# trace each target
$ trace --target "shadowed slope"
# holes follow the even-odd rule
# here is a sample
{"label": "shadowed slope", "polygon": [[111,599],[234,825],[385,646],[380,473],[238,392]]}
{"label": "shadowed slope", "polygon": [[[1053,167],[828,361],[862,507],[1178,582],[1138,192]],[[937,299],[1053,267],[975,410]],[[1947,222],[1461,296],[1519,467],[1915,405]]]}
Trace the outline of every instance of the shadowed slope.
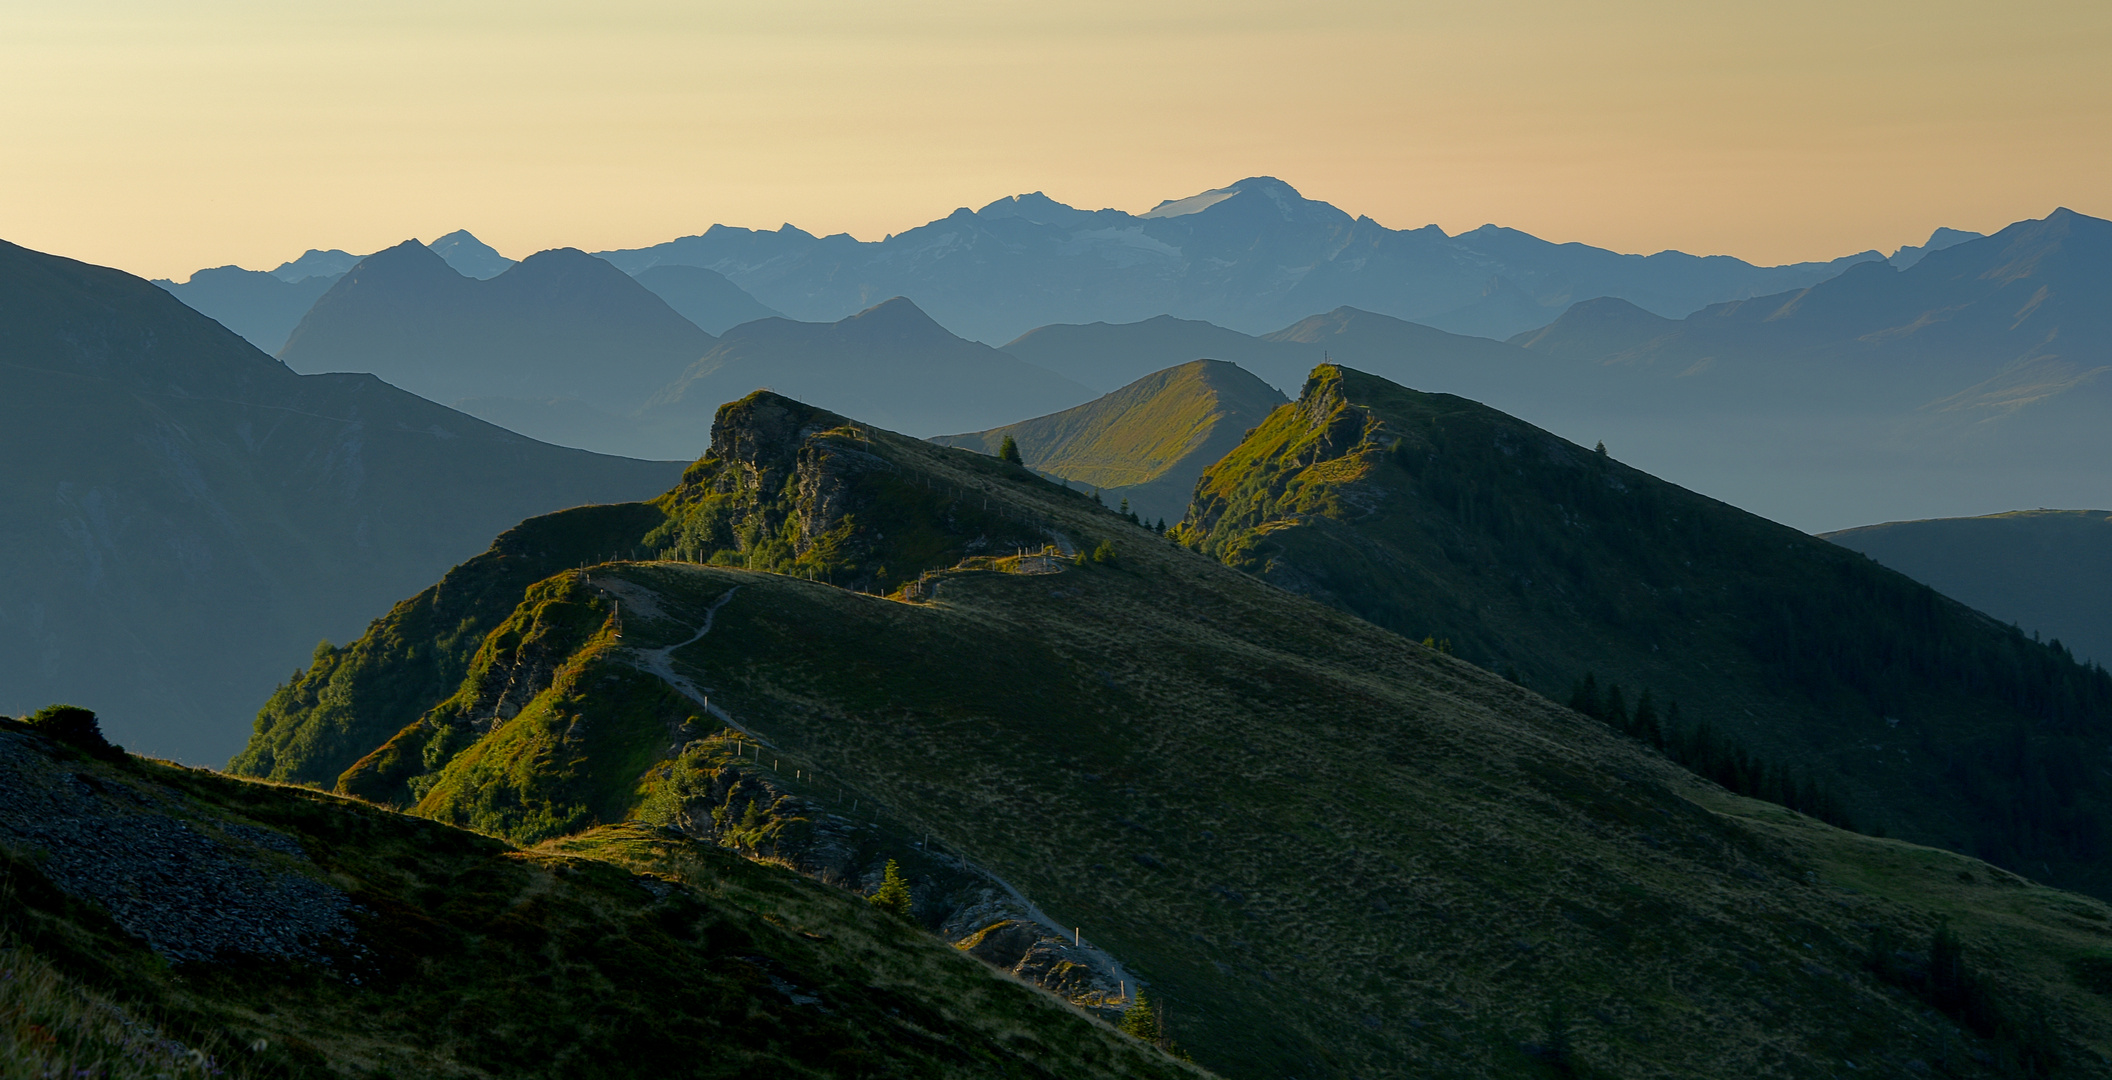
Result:
{"label": "shadowed slope", "polygon": [[1284,400],[1283,395],[1235,365],[1212,360],[1197,360],[1155,373],[1096,400],[1063,412],[967,435],[935,437],[932,442],[997,454],[1007,436],[1015,440],[1028,467],[1099,491],[1109,507],[1123,500],[1147,520],[1177,521],[1185,511],[1196,478]]}
{"label": "shadowed slope", "polygon": [[1179,536],[1225,562],[1412,636],[1435,635],[1475,662],[1519,671],[1528,684],[1562,697],[1587,670],[1636,694],[1649,687],[1661,711],[1667,699],[1776,767],[1836,789],[1858,823],[1979,855],[2065,886],[2112,895],[2098,839],[2112,832],[2112,786],[2100,770],[2080,766],[2112,731],[2112,679],[1856,554],[1653,478],[1468,400],[1415,392],[1348,368],[1320,367],[1297,403],[1283,407],[1204,477]]}
{"label": "shadowed slope", "polygon": [[24,710],[55,700],[95,698],[120,743],[193,761],[222,761],[237,748],[258,700],[323,638],[349,638],[395,599],[487,545],[494,531],[523,516],[577,504],[640,497],[666,486],[673,468],[540,445],[360,375],[299,376],[151,284],[122,273],[0,244],[0,460],[0,557],[11,568],[0,587],[0,708]]}

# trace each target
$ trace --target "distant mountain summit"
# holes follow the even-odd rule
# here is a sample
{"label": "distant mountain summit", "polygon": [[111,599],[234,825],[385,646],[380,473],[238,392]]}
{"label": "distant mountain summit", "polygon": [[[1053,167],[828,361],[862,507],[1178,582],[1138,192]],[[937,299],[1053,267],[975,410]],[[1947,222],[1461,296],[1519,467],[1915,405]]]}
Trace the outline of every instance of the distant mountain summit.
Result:
{"label": "distant mountain summit", "polygon": [[486,281],[463,276],[427,246],[411,239],[363,260],[314,304],[279,354],[290,366],[302,371],[366,371],[437,402],[574,399],[593,409],[633,410],[711,348],[715,339],[673,311],[658,296],[604,261],[571,248],[537,253]]}
{"label": "distant mountain summit", "polygon": [[495,277],[515,265],[514,260],[506,258],[466,230],[458,230],[431,241],[426,245],[457,271],[467,277],[483,280]]}
{"label": "distant mountain summit", "polygon": [[1916,246],[1903,246],[1895,251],[1887,260],[1897,269],[1907,269],[1929,253],[1982,237],[1983,233],[1940,227],[1935,229],[1924,244]]}
{"label": "distant mountain summit", "polygon": [[285,262],[270,272],[274,276],[290,283],[298,282],[317,277],[334,278],[351,269],[363,257],[338,249],[309,249],[298,258]]}
{"label": "distant mountain summit", "polygon": [[935,437],[931,441],[997,455],[1007,437],[1014,440],[1027,467],[1098,491],[1107,507],[1127,504],[1146,521],[1178,522],[1185,512],[1197,478],[1286,399],[1280,392],[1234,364],[1202,358],[1146,376],[1112,393],[1069,410],[971,434]]}
{"label": "distant mountain summit", "polygon": [[494,532],[523,514],[644,496],[671,483],[679,467],[605,457],[536,443],[359,374],[299,375],[147,282],[122,273],[0,243],[0,490],[0,558],[12,569],[0,581],[0,712],[19,713],[53,701],[93,701],[114,738],[132,748],[203,764],[223,760],[239,746],[259,700],[323,638],[349,638],[406,590],[485,548]]}
{"label": "distant mountain summit", "polygon": [[1350,306],[1461,332],[1505,336],[1546,324],[1574,299],[1615,294],[1665,316],[1680,317],[1710,303],[1802,287],[1832,276],[1852,263],[1883,258],[1872,251],[1825,263],[1760,268],[1733,258],[1664,252],[1649,256],[1626,255],[1578,244],[1556,244],[1492,225],[1452,238],[1434,226],[1398,231],[1305,196],[1279,178],[1251,177],[1225,187],[1166,201],[1143,214],[1073,208],[1038,192],[1000,199],[867,244],[842,234],[820,238],[789,225],[768,232],[722,226],[652,247],[600,253],[632,274],[667,264],[716,270],[762,302],[799,320],[829,321],[891,295],[912,296],[942,322],[967,336],[995,343],[1051,323],[1135,322],[1164,314],[1258,334],[1318,311]]}

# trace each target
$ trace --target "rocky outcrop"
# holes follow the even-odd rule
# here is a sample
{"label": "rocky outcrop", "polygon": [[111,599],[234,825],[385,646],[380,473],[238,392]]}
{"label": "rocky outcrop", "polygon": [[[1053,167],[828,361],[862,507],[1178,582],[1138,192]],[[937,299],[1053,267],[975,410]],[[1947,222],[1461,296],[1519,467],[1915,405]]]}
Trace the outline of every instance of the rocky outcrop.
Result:
{"label": "rocky outcrop", "polygon": [[694,742],[662,778],[667,795],[644,814],[691,837],[788,867],[817,880],[866,895],[878,888],[890,860],[909,881],[916,921],[963,950],[1026,981],[1086,1007],[1116,1008],[1135,983],[1116,958],[1056,927],[1004,880],[889,823],[885,814],[869,810],[854,817],[806,793],[795,792],[767,770],[735,763],[722,740]]}
{"label": "rocky outcrop", "polygon": [[70,762],[85,755],[14,722],[0,722],[0,843],[17,866],[30,865],[58,891],[101,908],[115,924],[171,962],[227,960],[239,955],[298,960],[329,966],[335,958],[361,954],[352,918],[359,910],[288,835],[242,823],[210,819],[147,784],[131,785]]}
{"label": "rocky outcrop", "polygon": [[[660,558],[724,564],[815,578],[862,591],[891,591],[924,571],[947,567],[976,554],[1040,547],[1048,541],[1046,522],[1022,519],[991,493],[1004,483],[1047,483],[1021,469],[957,451],[940,450],[765,391],[721,407],[714,423],[712,450],[685,473],[682,485],[666,499],[671,520],[645,539]],[[951,454],[946,471],[929,468],[934,454]]]}

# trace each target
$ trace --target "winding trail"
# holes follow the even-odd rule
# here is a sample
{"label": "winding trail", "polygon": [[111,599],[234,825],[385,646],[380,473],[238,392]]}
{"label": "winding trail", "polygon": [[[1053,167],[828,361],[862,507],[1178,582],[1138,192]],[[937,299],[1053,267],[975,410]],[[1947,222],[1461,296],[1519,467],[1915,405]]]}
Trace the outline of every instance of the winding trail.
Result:
{"label": "winding trail", "polygon": [[773,743],[736,721],[729,712],[709,702],[709,688],[699,688],[691,680],[675,671],[671,654],[701,639],[711,631],[717,613],[742,587],[737,585],[731,587],[711,604],[707,610],[701,626],[691,637],[675,644],[655,649],[629,648],[629,657],[634,665],[660,679],[728,726],[762,745],[775,747]]}

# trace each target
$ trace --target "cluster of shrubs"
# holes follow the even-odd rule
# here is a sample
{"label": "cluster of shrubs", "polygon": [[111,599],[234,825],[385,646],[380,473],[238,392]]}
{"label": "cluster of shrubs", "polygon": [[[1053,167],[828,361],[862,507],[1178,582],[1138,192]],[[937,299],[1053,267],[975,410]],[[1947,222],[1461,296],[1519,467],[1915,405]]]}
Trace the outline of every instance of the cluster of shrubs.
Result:
{"label": "cluster of shrubs", "polygon": [[[1902,989],[1992,1044],[1993,1054],[1982,1051],[1976,1056],[1997,1058],[1994,1062],[2006,1075],[2030,1077],[2054,1076],[2060,1063],[2054,1057],[2055,1040],[2042,1015],[2017,1009],[2003,999],[1997,986],[1967,963],[1962,942],[1946,923],[1937,924],[1924,950],[1909,949],[1885,927],[1873,928],[1864,966],[1883,982]],[[1951,1048],[1946,1042],[1938,1065],[1948,1066]]]}
{"label": "cluster of shrubs", "polygon": [[1740,795],[1776,803],[1841,828],[1857,828],[1843,804],[1828,789],[1777,764],[1767,762],[1714,731],[1705,722],[1689,724],[1682,720],[1676,700],[1660,717],[1650,691],[1646,688],[1631,711],[1618,683],[1601,693],[1594,674],[1588,672],[1572,689],[1569,707],[1654,746],[1681,766]]}
{"label": "cluster of shrubs", "polygon": [[24,718],[20,721],[47,738],[75,747],[98,759],[117,760],[125,757],[123,748],[109,742],[101,732],[96,714],[89,710],[68,704],[51,704]]}

